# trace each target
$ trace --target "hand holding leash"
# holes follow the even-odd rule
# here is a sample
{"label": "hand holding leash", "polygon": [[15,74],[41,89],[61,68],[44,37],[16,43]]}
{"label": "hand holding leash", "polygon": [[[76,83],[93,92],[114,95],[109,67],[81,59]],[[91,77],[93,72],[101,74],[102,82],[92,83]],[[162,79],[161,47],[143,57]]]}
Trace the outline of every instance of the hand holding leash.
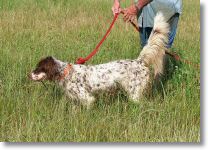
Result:
{"label": "hand holding leash", "polygon": [[136,20],[137,15],[139,11],[139,8],[135,5],[131,5],[131,6],[122,10],[121,11],[122,15],[123,13],[123,20],[126,22],[134,22],[132,21]]}
{"label": "hand holding leash", "polygon": [[115,0],[114,4],[112,8],[113,15],[115,16],[115,15],[120,13],[121,10],[119,1],[117,0]]}

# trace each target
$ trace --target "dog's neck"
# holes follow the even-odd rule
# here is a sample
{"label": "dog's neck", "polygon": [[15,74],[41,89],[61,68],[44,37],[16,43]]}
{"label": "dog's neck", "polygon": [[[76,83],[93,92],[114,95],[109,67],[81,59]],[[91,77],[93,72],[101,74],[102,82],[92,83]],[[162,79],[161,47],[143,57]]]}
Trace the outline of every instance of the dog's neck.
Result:
{"label": "dog's neck", "polygon": [[63,62],[59,60],[55,60],[58,64],[59,65],[58,70],[60,74],[60,77],[58,79],[59,81],[64,80],[64,78],[68,77],[71,73],[72,75],[73,69],[73,65],[66,62]]}
{"label": "dog's neck", "polygon": [[65,62],[61,62],[60,60],[56,60],[59,65],[58,71],[62,74],[69,63]]}

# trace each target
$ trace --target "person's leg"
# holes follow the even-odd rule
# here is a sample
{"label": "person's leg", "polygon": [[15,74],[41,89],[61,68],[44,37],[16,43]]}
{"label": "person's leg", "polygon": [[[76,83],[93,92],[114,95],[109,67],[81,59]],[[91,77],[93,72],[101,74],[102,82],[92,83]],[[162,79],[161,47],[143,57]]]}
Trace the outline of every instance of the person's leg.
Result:
{"label": "person's leg", "polygon": [[169,22],[170,26],[169,40],[168,45],[168,46],[166,47],[171,48],[172,45],[175,37],[176,35],[177,27],[179,19],[179,15],[177,12],[175,15],[170,18],[168,22]]}
{"label": "person's leg", "polygon": [[149,37],[151,33],[152,29],[151,27],[144,27],[146,28],[139,27],[140,37],[140,41],[142,49],[147,43]]}

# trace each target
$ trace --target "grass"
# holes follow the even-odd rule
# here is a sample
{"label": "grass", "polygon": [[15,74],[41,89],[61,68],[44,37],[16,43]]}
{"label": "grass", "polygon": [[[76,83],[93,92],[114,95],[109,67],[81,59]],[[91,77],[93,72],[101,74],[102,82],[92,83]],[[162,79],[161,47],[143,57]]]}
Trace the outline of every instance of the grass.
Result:
{"label": "grass", "polygon": [[[112,0],[46,0],[1,0],[0,3],[0,117],[0,141],[19,142],[133,142],[200,142],[200,70],[188,65],[181,63],[176,67],[171,62],[168,70],[175,69],[172,74],[167,75],[168,80],[163,85],[163,91],[153,90],[153,94],[142,99],[139,104],[134,104],[129,101],[121,91],[112,97],[107,95],[99,96],[96,105],[89,111],[81,107],[74,109],[72,104],[65,96],[62,90],[52,83],[46,83],[49,89],[45,89],[40,83],[35,83],[28,80],[27,75],[35,66],[39,59],[45,56],[51,55],[65,61],[74,62],[76,58],[87,55],[96,45],[99,40],[105,32],[112,18],[111,5],[112,7]],[[189,60],[195,63],[200,63],[200,5],[199,1],[191,0],[183,0],[183,13],[180,19],[177,35],[172,49],[181,55],[181,57]],[[137,57],[141,49],[140,47],[138,34],[130,25],[123,23],[122,18],[120,17],[112,32],[101,48],[100,52],[87,64],[97,64],[119,59],[133,59]],[[132,2],[128,1],[123,1],[122,7],[127,6]]]}

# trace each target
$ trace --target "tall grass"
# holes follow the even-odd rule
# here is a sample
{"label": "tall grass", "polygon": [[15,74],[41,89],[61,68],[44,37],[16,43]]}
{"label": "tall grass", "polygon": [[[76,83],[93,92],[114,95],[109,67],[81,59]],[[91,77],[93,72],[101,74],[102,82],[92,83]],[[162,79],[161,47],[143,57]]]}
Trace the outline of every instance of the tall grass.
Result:
{"label": "tall grass", "polygon": [[[62,90],[52,83],[46,83],[48,88],[44,88],[41,84],[32,82],[28,80],[27,75],[35,66],[39,59],[45,56],[52,55],[64,61],[74,62],[76,58],[87,55],[95,46],[106,30],[112,18],[111,5],[112,7],[112,0],[42,0],[0,0],[0,113],[0,141],[23,142],[93,142],[200,142],[200,70],[188,65],[181,63],[177,63],[177,67],[170,62],[169,70],[175,70],[167,75],[166,74],[167,81],[163,83],[163,87],[161,91],[153,90],[152,94],[141,100],[139,104],[130,103],[121,91],[111,96],[107,94],[98,97],[98,101],[91,110],[87,110],[81,106],[74,109],[72,103],[65,96]],[[172,49],[178,53],[184,58],[196,63],[200,63],[200,6],[199,1],[191,0],[183,0],[183,13],[180,19],[177,35]],[[124,23],[120,17],[112,32],[101,48],[100,52],[87,64],[96,64],[103,63],[118,59],[133,59],[137,57],[141,49],[140,46],[138,33],[129,25]],[[123,1],[122,7],[128,6],[132,1]]]}

